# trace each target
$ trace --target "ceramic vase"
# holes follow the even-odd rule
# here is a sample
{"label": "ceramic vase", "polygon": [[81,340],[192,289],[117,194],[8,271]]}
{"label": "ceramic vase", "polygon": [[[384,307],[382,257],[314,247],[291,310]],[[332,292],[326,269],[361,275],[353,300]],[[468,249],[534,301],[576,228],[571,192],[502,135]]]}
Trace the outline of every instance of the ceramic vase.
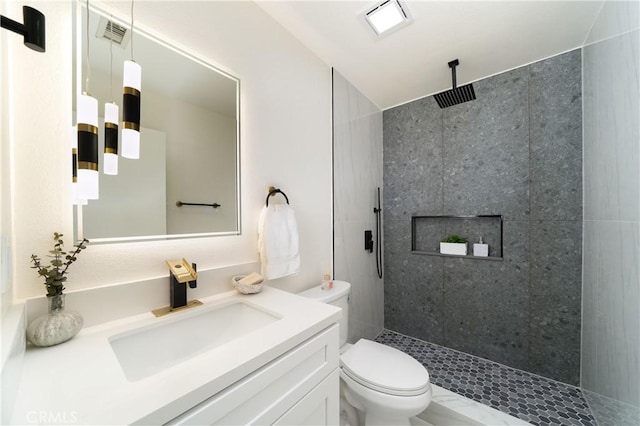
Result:
{"label": "ceramic vase", "polygon": [[47,297],[48,303],[48,314],[36,318],[27,328],[27,337],[30,342],[37,346],[44,347],[53,346],[68,341],[78,333],[83,325],[83,318],[79,313],[65,309],[65,294],[55,296]]}

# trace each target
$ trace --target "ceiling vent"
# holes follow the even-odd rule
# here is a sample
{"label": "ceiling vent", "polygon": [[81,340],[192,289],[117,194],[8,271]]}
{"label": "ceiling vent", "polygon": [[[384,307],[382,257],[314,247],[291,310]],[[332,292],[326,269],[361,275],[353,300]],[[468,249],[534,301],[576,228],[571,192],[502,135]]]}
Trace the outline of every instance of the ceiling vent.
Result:
{"label": "ceiling vent", "polygon": [[385,0],[378,3],[374,6],[366,10],[364,14],[365,19],[378,37],[383,37],[413,22],[413,18],[407,6],[403,1],[397,0]]}
{"label": "ceiling vent", "polygon": [[103,17],[101,17],[97,27],[96,36],[97,38],[105,40],[123,48],[126,48],[130,40],[131,33],[129,29]]}

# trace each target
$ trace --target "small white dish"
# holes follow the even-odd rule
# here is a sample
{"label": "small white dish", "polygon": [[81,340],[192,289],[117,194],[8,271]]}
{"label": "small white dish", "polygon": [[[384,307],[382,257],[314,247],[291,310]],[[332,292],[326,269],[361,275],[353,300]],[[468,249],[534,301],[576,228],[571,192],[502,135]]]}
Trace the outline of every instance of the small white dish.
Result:
{"label": "small white dish", "polygon": [[245,285],[247,284],[240,284],[239,281],[247,275],[237,275],[232,278],[232,284],[237,291],[242,294],[252,294],[259,293],[262,289],[263,285],[263,281],[253,284]]}

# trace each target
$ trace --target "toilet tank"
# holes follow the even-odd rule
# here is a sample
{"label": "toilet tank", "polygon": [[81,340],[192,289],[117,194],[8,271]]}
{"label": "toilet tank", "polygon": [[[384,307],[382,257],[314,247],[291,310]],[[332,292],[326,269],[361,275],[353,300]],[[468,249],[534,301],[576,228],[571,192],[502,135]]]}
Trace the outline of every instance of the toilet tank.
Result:
{"label": "toilet tank", "polygon": [[350,288],[350,283],[343,281],[333,280],[334,288],[330,290],[323,290],[320,284],[298,294],[301,296],[316,300],[323,303],[327,303],[342,308],[342,318],[339,323],[340,327],[340,346],[344,345],[347,341],[348,337],[348,317],[349,311],[348,307]]}

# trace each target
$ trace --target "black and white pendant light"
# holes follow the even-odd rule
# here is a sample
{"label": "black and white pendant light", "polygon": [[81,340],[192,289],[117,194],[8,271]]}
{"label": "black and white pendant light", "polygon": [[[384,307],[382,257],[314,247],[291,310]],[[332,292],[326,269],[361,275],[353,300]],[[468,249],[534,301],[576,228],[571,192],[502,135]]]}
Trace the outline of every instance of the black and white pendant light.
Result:
{"label": "black and white pendant light", "polygon": [[112,102],[110,102],[105,104],[105,121],[104,125],[105,129],[104,138],[104,153],[103,172],[108,175],[118,175],[118,121],[119,109],[118,105]]}
{"label": "black and white pendant light", "polygon": [[[85,90],[77,99],[77,122],[72,150],[73,173],[72,178],[72,203],[78,205],[86,204],[88,200],[99,199],[98,100],[89,94],[90,68],[89,27],[89,0],[86,0],[86,19]],[[141,66],[134,61],[133,38],[131,38],[131,60],[124,61],[122,119],[122,143],[119,150],[119,107],[114,101],[104,104],[104,145],[103,172],[108,175],[118,175],[118,155],[131,159],[138,159],[140,155],[140,120],[141,98]],[[110,51],[111,81],[113,80],[112,58],[113,23],[109,20],[110,42]],[[132,0],[131,5],[131,32],[133,37],[133,4]],[[111,82],[111,94],[113,95],[113,88]]]}
{"label": "black and white pendant light", "polygon": [[90,77],[89,57],[90,53],[89,42],[89,1],[87,0],[86,8],[87,14],[85,70],[85,92],[78,96],[77,105],[77,136],[78,150],[77,167],[78,195],[79,199],[93,200],[99,198],[98,150],[98,101],[88,93]]}
{"label": "black and white pendant light", "polygon": [[93,200],[99,198],[98,150],[98,100],[85,93],[78,97],[77,108],[77,131],[78,155],[77,162],[78,197],[81,199]]}
{"label": "black and white pendant light", "polygon": [[77,154],[78,148],[78,144],[77,127],[72,125],[70,138],[72,155],[72,174],[71,195],[72,205],[84,205],[88,204],[87,200],[79,198],[78,191],[78,179],[77,181],[78,163]]}
{"label": "black and white pendant light", "polygon": [[131,60],[124,62],[123,85],[123,101],[122,106],[123,110],[122,127],[122,157],[133,159],[138,159],[140,155],[140,118],[141,96],[141,66],[134,61],[134,39],[133,28],[134,24],[133,13],[133,8],[134,2],[132,0],[131,5]]}

